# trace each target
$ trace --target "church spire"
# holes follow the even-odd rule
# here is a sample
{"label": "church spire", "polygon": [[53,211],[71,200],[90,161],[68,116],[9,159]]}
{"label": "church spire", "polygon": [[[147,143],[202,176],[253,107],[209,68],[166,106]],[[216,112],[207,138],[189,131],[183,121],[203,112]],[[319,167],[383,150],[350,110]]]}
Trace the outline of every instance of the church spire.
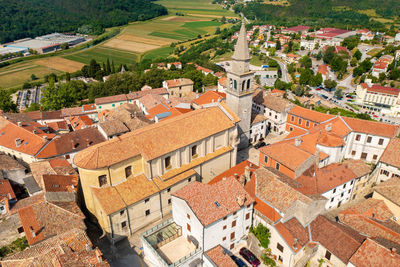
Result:
{"label": "church spire", "polygon": [[247,37],[247,32],[246,30],[244,21],[242,21],[242,23],[239,35],[237,41],[236,45],[235,46],[235,50],[232,59],[235,60],[243,61],[250,60],[249,50],[248,46]]}

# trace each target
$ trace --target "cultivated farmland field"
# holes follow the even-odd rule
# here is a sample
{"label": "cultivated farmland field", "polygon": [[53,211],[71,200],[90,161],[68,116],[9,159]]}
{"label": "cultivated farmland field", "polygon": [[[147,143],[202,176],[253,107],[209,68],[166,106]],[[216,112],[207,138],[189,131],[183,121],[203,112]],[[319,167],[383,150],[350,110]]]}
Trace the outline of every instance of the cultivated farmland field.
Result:
{"label": "cultivated farmland field", "polygon": [[138,54],[133,53],[115,49],[100,46],[95,47],[91,48],[69,55],[63,57],[67,59],[72,60],[86,64],[90,63],[91,59],[95,59],[100,64],[107,61],[107,59],[115,62],[113,63],[117,65],[122,64],[131,64],[137,60]]}
{"label": "cultivated farmland field", "polygon": [[81,69],[82,68],[84,64],[74,61],[70,60],[60,57],[50,57],[48,58],[40,59],[33,62],[39,65],[57,70],[65,72],[74,72]]}
{"label": "cultivated farmland field", "polygon": [[230,11],[225,9],[218,5],[213,5],[211,0],[201,0],[203,1],[195,0],[162,0],[155,2],[167,7],[171,15],[177,12],[187,15],[197,16],[201,17],[203,16],[211,18],[226,16],[227,17],[237,17],[237,15]]}

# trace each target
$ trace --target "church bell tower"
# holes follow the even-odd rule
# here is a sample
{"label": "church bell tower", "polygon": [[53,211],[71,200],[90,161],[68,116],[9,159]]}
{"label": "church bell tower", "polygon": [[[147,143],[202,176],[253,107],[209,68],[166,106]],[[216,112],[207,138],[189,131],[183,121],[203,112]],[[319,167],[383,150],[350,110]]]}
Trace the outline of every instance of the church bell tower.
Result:
{"label": "church bell tower", "polygon": [[238,146],[239,149],[248,147],[249,143],[251,123],[252,101],[252,95],[253,93],[252,86],[254,74],[249,67],[250,57],[244,21],[242,23],[240,31],[232,58],[231,65],[231,70],[227,71],[228,87],[226,91],[226,102],[228,106],[241,120],[238,125],[238,134],[240,138],[240,142]]}

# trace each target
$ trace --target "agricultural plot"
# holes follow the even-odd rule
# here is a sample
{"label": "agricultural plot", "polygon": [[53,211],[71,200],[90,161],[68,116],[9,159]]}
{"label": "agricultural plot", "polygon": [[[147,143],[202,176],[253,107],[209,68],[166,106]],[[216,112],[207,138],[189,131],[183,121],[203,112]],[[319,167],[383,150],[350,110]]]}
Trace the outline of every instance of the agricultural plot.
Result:
{"label": "agricultural plot", "polygon": [[187,15],[205,17],[210,17],[208,18],[225,16],[228,17],[237,17],[237,15],[230,11],[225,9],[218,5],[213,5],[211,0],[195,1],[197,0],[161,0],[156,2],[168,8],[170,14],[177,13],[181,13]]}
{"label": "agricultural plot", "polygon": [[83,67],[84,64],[74,61],[70,60],[60,57],[50,57],[48,58],[40,59],[33,62],[36,64],[46,67],[65,72],[73,72],[79,70]]}
{"label": "agricultural plot", "polygon": [[91,59],[95,59],[97,62],[102,63],[107,61],[107,59],[114,62],[116,65],[123,64],[131,64],[138,60],[138,55],[134,53],[127,52],[110,48],[104,47],[93,47],[95,48],[90,48],[80,52],[65,56],[63,58],[76,61],[85,64],[89,64]]}

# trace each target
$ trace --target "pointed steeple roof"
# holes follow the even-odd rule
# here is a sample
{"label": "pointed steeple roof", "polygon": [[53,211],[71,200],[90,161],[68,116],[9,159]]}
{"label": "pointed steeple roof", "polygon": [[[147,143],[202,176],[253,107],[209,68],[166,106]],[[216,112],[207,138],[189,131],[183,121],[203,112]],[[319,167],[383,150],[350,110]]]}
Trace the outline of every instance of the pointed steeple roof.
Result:
{"label": "pointed steeple roof", "polygon": [[247,39],[247,32],[246,30],[244,21],[242,21],[241,29],[240,30],[236,45],[235,44],[235,49],[234,53],[232,57],[233,60],[250,60],[250,56],[249,51]]}

